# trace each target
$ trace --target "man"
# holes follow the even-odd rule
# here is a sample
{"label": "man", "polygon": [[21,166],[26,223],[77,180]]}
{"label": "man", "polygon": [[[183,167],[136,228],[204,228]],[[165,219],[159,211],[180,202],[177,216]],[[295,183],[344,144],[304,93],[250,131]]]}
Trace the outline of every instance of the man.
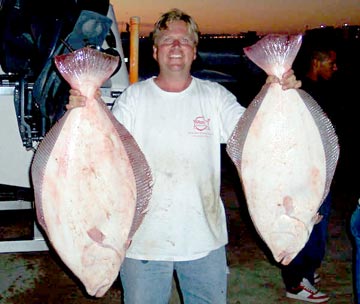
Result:
{"label": "man", "polygon": [[[287,297],[312,303],[323,303],[329,301],[329,296],[319,291],[314,285],[320,281],[319,274],[315,272],[320,266],[325,254],[327,238],[327,233],[331,204],[331,196],[329,193],[318,211],[321,216],[320,222],[315,225],[306,245],[289,265],[281,267],[282,276],[285,284]],[[332,90],[333,86],[330,81],[337,70],[336,59],[337,55],[335,50],[331,48],[318,48],[311,53],[310,64],[304,78],[302,78],[302,88],[314,98],[333,122],[335,117],[334,106],[334,93]]]}
{"label": "man", "polygon": [[[173,273],[176,272],[184,301],[189,304],[208,303],[226,304],[227,290],[227,270],[225,246],[228,241],[225,212],[220,196],[220,144],[226,142],[245,109],[238,103],[235,96],[222,86],[216,83],[195,78],[190,74],[191,66],[196,57],[199,32],[198,26],[190,16],[176,8],[162,15],[155,25],[153,33],[153,56],[159,65],[159,75],[137,83],[127,88],[116,101],[112,113],[131,133],[141,148],[152,170],[154,182],[151,199],[145,219],[134,236],[120,271],[125,303],[152,304],[164,304],[170,301]],[[292,70],[284,74],[282,82],[283,89],[299,87],[301,83],[295,79]],[[78,96],[79,92],[71,90],[70,102],[67,109],[86,104],[84,98]],[[268,81],[276,82],[275,77],[270,77]]]}
{"label": "man", "polygon": [[302,79],[302,88],[314,98],[328,116],[333,123],[337,123],[335,117],[336,112],[336,100],[335,96],[337,95],[336,88],[333,82],[334,76],[338,69],[337,64],[337,53],[334,48],[326,47],[319,47],[312,51],[309,68],[306,74]]}

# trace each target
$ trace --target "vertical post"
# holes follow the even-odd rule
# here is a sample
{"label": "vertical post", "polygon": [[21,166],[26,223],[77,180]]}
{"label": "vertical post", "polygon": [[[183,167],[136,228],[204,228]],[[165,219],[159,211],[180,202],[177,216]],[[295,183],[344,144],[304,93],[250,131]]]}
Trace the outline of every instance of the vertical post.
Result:
{"label": "vertical post", "polygon": [[138,71],[139,49],[139,30],[140,18],[136,16],[134,16],[130,18],[130,54],[129,77],[130,83],[133,83],[138,81]]}

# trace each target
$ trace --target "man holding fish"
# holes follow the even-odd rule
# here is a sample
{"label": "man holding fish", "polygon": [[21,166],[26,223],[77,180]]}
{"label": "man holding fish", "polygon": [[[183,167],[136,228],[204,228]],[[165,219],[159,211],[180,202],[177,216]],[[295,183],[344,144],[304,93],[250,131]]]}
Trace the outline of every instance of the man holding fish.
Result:
{"label": "man holding fish", "polygon": [[[154,183],[150,202],[144,220],[132,239],[120,271],[125,303],[168,304],[171,295],[173,273],[176,272],[184,302],[189,304],[206,303],[226,304],[227,288],[227,268],[225,246],[228,240],[225,211],[220,195],[220,144],[226,143],[245,108],[240,105],[232,93],[217,83],[193,77],[190,72],[191,66],[197,55],[197,47],[199,39],[199,29],[192,17],[177,9],[172,9],[161,16],[155,24],[153,35],[153,56],[159,66],[159,75],[130,85],[115,102],[112,113],[125,126],[135,139],[146,158],[152,171]],[[284,90],[291,88],[300,88],[301,82],[296,80],[292,70],[288,70],[280,80],[273,76],[268,77],[267,82],[280,82]],[[70,100],[67,106],[68,110],[86,105],[86,98],[79,95],[79,91],[71,90]]]}

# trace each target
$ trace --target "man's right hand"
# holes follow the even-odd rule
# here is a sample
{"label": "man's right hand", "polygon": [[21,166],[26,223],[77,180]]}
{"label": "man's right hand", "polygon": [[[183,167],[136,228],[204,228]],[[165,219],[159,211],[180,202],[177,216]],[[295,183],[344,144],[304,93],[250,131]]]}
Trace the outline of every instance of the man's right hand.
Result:
{"label": "man's right hand", "polygon": [[[78,107],[84,107],[86,104],[86,97],[82,95],[81,94],[79,90],[74,89],[70,89],[69,93],[70,93],[69,99],[69,103],[65,106],[67,110],[69,110]],[[100,99],[101,97],[101,90],[99,89],[95,91],[95,97],[96,99]]]}
{"label": "man's right hand", "polygon": [[82,107],[86,105],[86,97],[82,95],[81,94],[79,90],[74,89],[70,89],[69,103],[65,106],[67,110],[69,110],[78,107]]}

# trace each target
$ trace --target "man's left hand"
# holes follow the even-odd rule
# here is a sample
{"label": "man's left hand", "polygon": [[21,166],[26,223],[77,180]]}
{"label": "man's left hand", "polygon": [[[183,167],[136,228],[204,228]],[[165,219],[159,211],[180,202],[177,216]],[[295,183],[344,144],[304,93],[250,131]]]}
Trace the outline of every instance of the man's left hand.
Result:
{"label": "man's left hand", "polygon": [[268,76],[266,80],[266,83],[279,83],[281,86],[283,90],[292,89],[296,89],[300,88],[302,84],[301,81],[296,79],[294,72],[291,68],[290,70],[289,70],[283,74],[282,78],[280,81],[276,76],[272,75]]}

